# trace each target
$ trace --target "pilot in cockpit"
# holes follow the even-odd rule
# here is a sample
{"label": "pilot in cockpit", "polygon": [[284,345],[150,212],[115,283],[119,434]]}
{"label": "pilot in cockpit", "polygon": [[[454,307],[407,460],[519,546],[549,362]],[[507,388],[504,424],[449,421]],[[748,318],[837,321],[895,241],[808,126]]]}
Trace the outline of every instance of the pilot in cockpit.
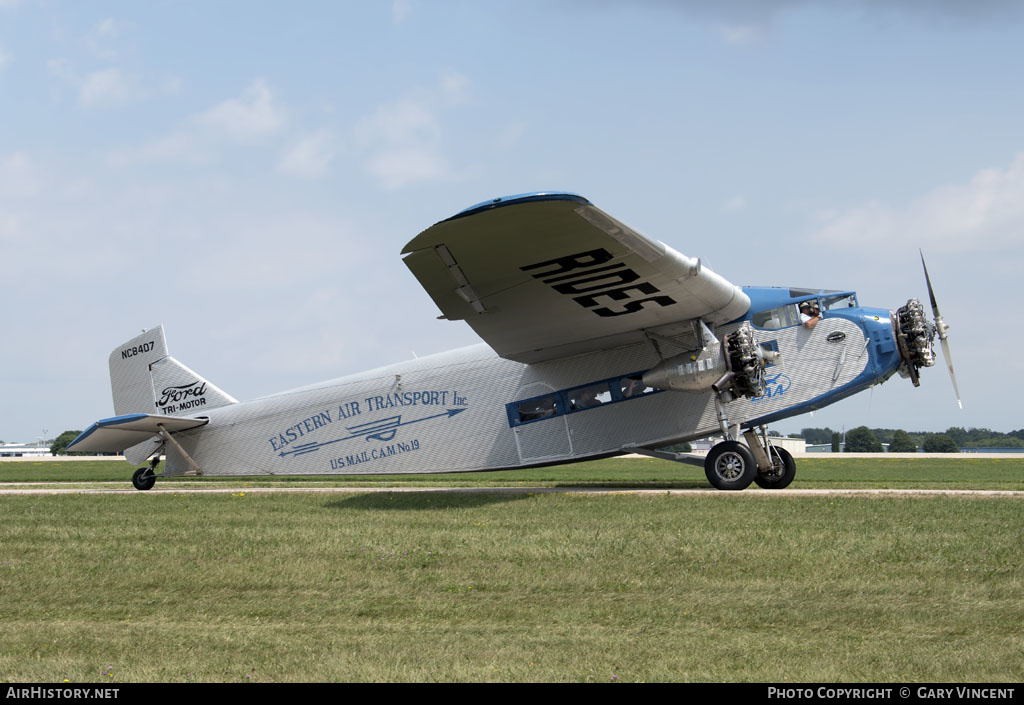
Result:
{"label": "pilot in cockpit", "polygon": [[804,327],[809,329],[813,329],[821,319],[820,309],[815,301],[805,301],[800,304],[799,308],[801,321]]}

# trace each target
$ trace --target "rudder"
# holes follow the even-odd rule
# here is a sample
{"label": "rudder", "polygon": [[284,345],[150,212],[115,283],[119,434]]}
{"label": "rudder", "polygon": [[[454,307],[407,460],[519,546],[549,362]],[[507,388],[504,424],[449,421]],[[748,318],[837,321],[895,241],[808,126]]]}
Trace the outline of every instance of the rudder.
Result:
{"label": "rudder", "polygon": [[238,403],[235,399],[169,355],[162,325],[146,331],[116,348],[110,355],[109,362],[111,385],[115,414],[119,416],[138,413],[178,416],[190,415],[200,411]]}

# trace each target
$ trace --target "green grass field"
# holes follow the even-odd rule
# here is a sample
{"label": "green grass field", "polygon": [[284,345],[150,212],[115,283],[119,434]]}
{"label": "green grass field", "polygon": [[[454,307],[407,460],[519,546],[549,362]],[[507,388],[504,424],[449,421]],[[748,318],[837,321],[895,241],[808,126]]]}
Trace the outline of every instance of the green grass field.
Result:
{"label": "green grass field", "polygon": [[[214,495],[166,494],[0,496],[0,681],[525,681],[1020,681],[1024,675],[1024,565],[1024,500],[1014,497],[767,497],[745,492],[705,496],[442,493],[249,494],[243,491]],[[1021,488],[1021,461],[971,461],[962,466],[836,459],[798,465],[798,486],[839,486],[861,482],[905,486]],[[699,469],[644,460],[615,460],[512,474],[434,476],[431,482],[557,485],[603,484],[704,486]],[[67,469],[67,479],[128,481],[127,464]],[[0,478],[11,483],[34,471],[53,481],[56,468],[0,462]]]}

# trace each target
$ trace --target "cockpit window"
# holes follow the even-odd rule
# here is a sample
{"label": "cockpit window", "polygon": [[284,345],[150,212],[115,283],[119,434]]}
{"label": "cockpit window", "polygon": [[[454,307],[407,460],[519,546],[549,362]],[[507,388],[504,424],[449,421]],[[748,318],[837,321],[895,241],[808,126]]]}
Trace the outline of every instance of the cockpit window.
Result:
{"label": "cockpit window", "polygon": [[824,296],[821,300],[823,310],[834,310],[846,308],[852,308],[857,306],[856,296],[853,294],[844,294],[833,296]]}
{"label": "cockpit window", "polygon": [[800,324],[799,310],[796,304],[788,304],[788,305],[774,309],[757,313],[752,318],[752,322],[755,327],[770,330],[775,330]]}

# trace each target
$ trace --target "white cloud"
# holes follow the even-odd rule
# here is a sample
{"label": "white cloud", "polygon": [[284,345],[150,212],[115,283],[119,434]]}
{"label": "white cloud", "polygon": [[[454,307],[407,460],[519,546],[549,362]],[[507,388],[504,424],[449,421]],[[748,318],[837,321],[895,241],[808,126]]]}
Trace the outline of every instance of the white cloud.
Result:
{"label": "white cloud", "polygon": [[441,87],[442,93],[446,100],[452,103],[458,104],[467,102],[469,98],[469,90],[470,82],[467,76],[454,71],[449,70],[442,75],[441,82]]}
{"label": "white cloud", "polygon": [[[844,3],[834,3],[849,13],[854,13],[873,23],[911,20],[926,25],[996,25],[1020,19],[1022,13],[1021,4],[1012,0],[977,0],[970,2],[955,0],[934,0],[928,3],[917,0],[850,0]],[[713,24],[724,41],[729,44],[744,45],[758,41],[773,33],[784,18],[827,3],[815,3],[808,0],[721,0],[715,3],[704,0],[672,0],[663,3],[690,18]]]}
{"label": "white cloud", "polygon": [[730,212],[737,212],[746,209],[746,201],[744,197],[740,195],[734,195],[726,200],[723,204],[723,210]]}
{"label": "white cloud", "polygon": [[359,120],[353,130],[356,146],[368,154],[365,166],[383,188],[392,189],[419,182],[440,180],[451,177],[452,169],[442,150],[442,130],[439,116],[445,109],[467,102],[469,98],[469,82],[466,77],[452,70],[442,75],[435,89],[420,91],[412,96],[379,106],[374,113]]}
{"label": "white cloud", "polygon": [[1020,244],[1020,233],[1024,231],[1024,153],[1020,153],[1006,169],[991,168],[980,171],[964,184],[940,186],[902,206],[895,206],[875,201],[844,211],[819,214],[820,226],[815,234],[816,239],[837,243],[855,243],[859,246],[867,246],[899,243],[947,252],[997,250]]}
{"label": "white cloud", "polygon": [[394,0],[392,6],[392,15],[393,19],[396,24],[401,23],[412,13],[412,5],[411,0]]}
{"label": "white cloud", "polygon": [[408,99],[380,106],[373,114],[360,120],[355,127],[356,140],[365,145],[382,142],[392,145],[401,145],[413,143],[436,143],[440,137],[440,129],[434,112],[425,101]]}
{"label": "white cloud", "polygon": [[0,72],[4,69],[10,61],[12,56],[6,53],[0,48]]}
{"label": "white cloud", "polygon": [[84,41],[86,47],[96,56],[106,60],[114,60],[119,53],[110,45],[124,34],[132,24],[110,18],[105,18],[94,25],[91,31]]}
{"label": "white cloud", "polygon": [[383,187],[389,189],[399,188],[415,182],[430,181],[444,177],[449,169],[439,147],[441,132],[435,113],[425,101],[409,99],[378,107],[375,113],[360,120],[355,127],[356,142],[371,152],[365,166]]}
{"label": "white cloud", "polygon": [[[282,128],[286,119],[286,111],[276,103],[270,90],[262,80],[255,80],[241,97],[224,100],[206,111],[189,117],[168,134],[148,141],[139,146],[123,148],[112,152],[107,159],[108,164],[116,167],[150,163],[171,162],[194,165],[210,164],[218,161],[224,140],[246,142],[272,135]],[[164,86],[168,91],[180,87],[180,82],[174,79]],[[302,169],[297,154],[288,164],[298,170]],[[315,167],[310,158],[305,165],[307,177]],[[63,70],[63,64],[50,67],[52,72]]]}
{"label": "white cloud", "polygon": [[111,18],[106,18],[96,24],[93,31],[95,36],[117,36],[120,32],[123,24]]}
{"label": "white cloud", "polygon": [[140,96],[137,77],[126,74],[116,67],[92,73],[85,77],[79,85],[79,101],[82,106],[88,108],[106,107],[126,104]]}
{"label": "white cloud", "polygon": [[174,162],[197,165],[208,164],[216,161],[216,150],[202,142],[194,133],[180,130],[147,142],[141,146],[117,150],[108,156],[108,164],[116,167],[147,163]]}
{"label": "white cloud", "polygon": [[127,74],[117,67],[113,67],[93,72],[83,76],[76,72],[65,59],[50,59],[47,65],[50,74],[77,90],[79,105],[87,109],[108,108],[127,104],[143,98],[146,94],[137,75]]}
{"label": "white cloud", "polygon": [[418,182],[439,180],[447,177],[450,170],[444,157],[434,146],[411,147],[386,149],[372,156],[367,163],[367,168],[384,188],[394,189]]}
{"label": "white cloud", "polygon": [[81,81],[78,76],[69,66],[67,61],[63,59],[50,59],[47,63],[48,72],[53,76],[65,82],[72,84],[77,84]]}
{"label": "white cloud", "polygon": [[242,98],[233,98],[216,105],[198,118],[198,122],[216,130],[234,139],[249,139],[262,137],[278,131],[285,122],[285,111],[274,103],[273,96],[269,88],[263,80],[255,80],[247,89]]}
{"label": "white cloud", "polygon": [[749,44],[755,41],[766,31],[761,27],[750,25],[721,25],[718,30],[726,43],[738,45],[743,44]]}
{"label": "white cloud", "polygon": [[43,170],[28,152],[19,151],[6,155],[0,155],[0,202],[10,199],[16,199],[20,200],[30,198],[39,192],[43,179]]}
{"label": "white cloud", "polygon": [[307,179],[321,178],[327,174],[330,163],[338,153],[338,140],[332,132],[325,130],[320,130],[301,139],[286,150],[278,164],[278,170],[287,175]]}

